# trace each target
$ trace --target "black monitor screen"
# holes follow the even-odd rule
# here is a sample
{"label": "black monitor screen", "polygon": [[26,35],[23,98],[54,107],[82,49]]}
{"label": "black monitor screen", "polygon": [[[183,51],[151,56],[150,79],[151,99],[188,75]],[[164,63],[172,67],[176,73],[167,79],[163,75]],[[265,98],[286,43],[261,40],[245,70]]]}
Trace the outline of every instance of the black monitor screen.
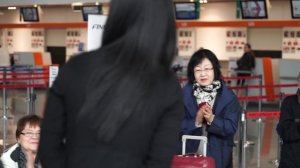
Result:
{"label": "black monitor screen", "polygon": [[291,6],[292,18],[300,18],[300,0],[291,0]]}
{"label": "black monitor screen", "polygon": [[88,21],[88,15],[91,14],[97,15],[101,14],[101,7],[99,6],[83,6],[82,9],[83,19],[84,21]]}
{"label": "black monitor screen", "polygon": [[241,3],[241,7],[242,17],[244,19],[261,19],[268,18],[266,4],[265,0],[243,0],[239,3]]}
{"label": "black monitor screen", "polygon": [[176,19],[198,19],[199,15],[198,13],[199,13],[198,7],[197,3],[193,2],[177,2],[179,3],[175,3],[175,11]]}
{"label": "black monitor screen", "polygon": [[24,7],[20,8],[21,13],[23,20],[23,21],[28,22],[38,22],[39,20],[38,9],[35,7]]}

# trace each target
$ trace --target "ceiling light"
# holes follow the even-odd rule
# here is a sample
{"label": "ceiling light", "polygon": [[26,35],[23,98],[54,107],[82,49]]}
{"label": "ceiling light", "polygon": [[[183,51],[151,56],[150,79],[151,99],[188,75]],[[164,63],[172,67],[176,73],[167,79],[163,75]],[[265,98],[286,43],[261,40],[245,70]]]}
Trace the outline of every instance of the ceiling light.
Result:
{"label": "ceiling light", "polygon": [[79,2],[74,2],[76,3],[72,3],[71,5],[74,12],[81,12],[83,3]]}
{"label": "ceiling light", "polygon": [[75,2],[70,5],[75,6],[82,6],[84,4],[80,2]]}
{"label": "ceiling light", "polygon": [[8,10],[16,10],[16,7],[15,6],[12,6],[8,7]]}

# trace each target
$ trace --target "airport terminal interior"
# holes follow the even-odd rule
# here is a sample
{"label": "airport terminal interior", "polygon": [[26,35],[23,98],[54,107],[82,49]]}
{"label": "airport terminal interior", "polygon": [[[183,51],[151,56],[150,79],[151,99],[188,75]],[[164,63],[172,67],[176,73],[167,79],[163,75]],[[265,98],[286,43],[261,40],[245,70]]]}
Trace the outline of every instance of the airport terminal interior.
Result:
{"label": "airport terminal interior", "polygon": [[[226,83],[238,96],[243,112],[241,116],[239,128],[235,136],[235,145],[233,153],[234,167],[260,168],[277,168],[280,149],[280,140],[276,131],[276,127],[279,119],[281,102],[286,96],[295,94],[298,86],[297,77],[300,71],[300,1],[292,0],[174,0],[174,14],[176,18],[177,38],[177,47],[176,58],[173,63],[172,68],[176,74],[181,85],[185,85],[187,81],[187,64],[192,54],[200,48],[209,49],[215,53],[220,61],[223,78]],[[109,10],[109,0],[101,0],[97,1],[85,0],[78,1],[68,0],[0,0],[0,88],[2,93],[0,97],[0,135],[1,153],[16,142],[15,136],[16,124],[21,117],[28,114],[36,114],[43,116],[47,95],[47,91],[55,78],[60,67],[77,54],[97,48],[101,46],[101,35]],[[243,55],[245,43],[251,44],[255,57],[255,67],[251,72],[251,77],[245,79],[245,87],[238,87],[236,83],[238,79],[235,71],[237,59]]]}

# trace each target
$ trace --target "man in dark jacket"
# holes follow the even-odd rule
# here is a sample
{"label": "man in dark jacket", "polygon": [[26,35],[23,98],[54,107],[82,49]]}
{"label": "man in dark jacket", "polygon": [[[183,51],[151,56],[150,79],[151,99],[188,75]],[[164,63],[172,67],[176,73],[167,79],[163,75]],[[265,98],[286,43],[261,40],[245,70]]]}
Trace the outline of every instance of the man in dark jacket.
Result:
{"label": "man in dark jacket", "polygon": [[[253,51],[252,53],[251,45],[248,43],[244,45],[244,53],[242,57],[237,60],[237,67],[236,72],[237,70],[237,76],[250,76],[252,71],[255,67],[255,57]],[[245,81],[244,79],[237,81],[237,85],[242,84],[240,85],[244,85]]]}
{"label": "man in dark jacket", "polygon": [[299,87],[296,95],[286,97],[283,102],[281,108],[281,114],[278,125],[277,126],[277,131],[279,135],[283,142],[281,146],[281,152],[279,168],[299,168],[300,166],[300,72],[298,78]]}

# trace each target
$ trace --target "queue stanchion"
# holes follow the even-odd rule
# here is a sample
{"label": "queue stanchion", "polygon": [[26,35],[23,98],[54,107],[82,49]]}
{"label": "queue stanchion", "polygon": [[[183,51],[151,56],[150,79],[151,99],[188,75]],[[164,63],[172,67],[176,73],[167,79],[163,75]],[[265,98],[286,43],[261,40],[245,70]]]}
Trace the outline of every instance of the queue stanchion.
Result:
{"label": "queue stanchion", "polygon": [[247,142],[247,123],[246,114],[246,110],[244,107],[243,113],[244,123],[243,121],[243,125],[242,129],[243,127],[242,140],[243,138],[242,145],[242,163],[241,167],[244,168],[246,168],[246,148],[248,147]]}
{"label": "queue stanchion", "polygon": [[[278,167],[279,166],[280,158],[281,150],[282,140],[278,134],[277,135],[278,142],[277,145],[277,154],[276,159],[271,162],[273,163],[275,167]],[[279,105],[279,109],[281,109],[282,102],[284,97],[284,93],[281,92],[280,94]],[[278,121],[279,123],[279,120]]]}
{"label": "queue stanchion", "polygon": [[[4,86],[3,88],[2,101],[3,117],[3,139],[2,143],[3,147],[3,154],[6,149],[6,145],[7,133],[7,101],[6,97],[7,97],[6,89]],[[3,80],[3,84],[5,87],[6,83],[7,69],[5,68],[4,67]]]}
{"label": "queue stanchion", "polygon": [[[258,112],[255,112],[255,118],[257,118],[258,128],[257,126],[258,132],[258,137],[257,142],[258,140],[257,147],[257,167],[261,167],[261,158],[260,153],[261,155],[262,127],[262,118],[267,117],[279,117],[279,112],[273,113],[275,112],[262,112],[262,99],[277,98],[281,98],[282,100],[282,94],[280,95],[269,96],[267,95],[262,95],[262,89],[268,87],[296,87],[299,85],[297,84],[284,84],[266,85],[262,85],[262,80],[260,80],[260,85],[248,85],[247,88],[254,88],[259,89],[259,96],[251,96],[239,97],[240,102],[241,101],[252,100],[256,101],[259,100],[259,108]],[[243,140],[241,139],[240,138],[239,146],[240,146],[239,157],[239,168],[241,167],[243,168],[243,152],[245,152],[245,148],[242,148],[243,144],[246,147],[251,144],[250,140],[245,142],[247,143],[240,142]],[[248,116],[253,117],[253,115],[250,111],[246,113],[246,118],[248,118]],[[246,129],[242,130],[241,130],[243,134],[246,134],[247,127],[244,128]],[[242,87],[229,87],[232,89],[239,89]],[[283,96],[290,96],[295,94],[286,94]],[[277,166],[278,165],[278,161],[277,163],[275,162]],[[279,152],[279,150],[277,154],[281,153]],[[242,139],[246,140],[246,138]],[[245,103],[244,106],[245,108]]]}
{"label": "queue stanchion", "polygon": [[[260,85],[259,92],[259,96],[261,96],[262,98],[263,92],[263,86],[262,88],[263,84],[262,79],[262,75],[259,75],[259,87]],[[262,99],[259,99],[258,106],[258,111],[262,111]]]}
{"label": "queue stanchion", "polygon": [[[39,87],[39,88],[44,87],[48,87],[44,84],[35,84],[34,80],[48,80],[47,78],[43,77],[37,77],[34,75],[38,74],[40,75],[44,73],[35,73],[29,72],[29,70],[28,65],[26,68],[18,69],[21,71],[20,73],[16,72],[10,67],[8,67],[2,68],[0,74],[2,78],[0,78],[1,84],[0,83],[0,87],[2,90],[2,103],[3,117],[2,115],[3,121],[3,136],[2,138],[3,152],[7,149],[8,139],[8,129],[9,131],[8,122],[9,117],[8,114],[7,96],[8,97],[7,91],[10,89],[18,89],[16,88],[26,89],[28,92],[26,99],[28,100],[27,105],[27,111],[32,113],[34,109],[34,102],[33,102],[35,99],[34,88]],[[19,82],[15,82],[17,81],[21,81],[21,83]],[[31,88],[31,90],[27,89],[30,88]],[[28,101],[32,100],[32,102]],[[30,105],[31,102],[31,107]]]}
{"label": "queue stanchion", "polygon": [[247,125],[245,110],[244,108],[242,111],[241,117],[240,128],[239,135],[240,133],[239,140],[239,146],[238,163],[238,167],[241,168],[245,168],[246,164],[246,154],[245,150],[246,138],[246,123]]}
{"label": "queue stanchion", "polygon": [[[30,87],[25,88],[27,89],[27,95],[26,99],[27,107],[27,115],[31,114],[30,113],[30,94],[31,90],[30,92]],[[31,85],[30,80],[30,74],[29,72],[29,76],[27,80],[27,85]]]}
{"label": "queue stanchion", "polygon": [[[30,93],[30,99],[29,103],[30,105],[30,109],[29,114],[35,114],[35,104],[36,96],[34,91],[34,87],[30,87],[29,89]],[[33,85],[34,85],[34,80],[33,82],[34,78],[33,80],[34,76],[34,70],[31,70],[31,78],[33,79],[30,79],[30,84]]]}
{"label": "queue stanchion", "polygon": [[[243,102],[243,110],[245,119],[243,127],[243,131],[244,130],[242,135],[243,137],[243,151],[242,156],[243,160],[242,167],[245,168],[246,168],[246,157],[247,159],[246,152],[246,148],[248,148],[250,143],[249,142],[247,139],[247,120],[246,116],[247,110],[247,105],[248,101],[246,100],[244,101]],[[249,87],[246,87],[245,92],[246,98],[248,93],[248,90],[247,92],[248,88]]]}
{"label": "queue stanchion", "polygon": [[242,163],[242,145],[243,139],[242,137],[243,131],[242,127],[243,129],[243,123],[245,119],[243,112],[242,110],[240,117],[239,116],[239,121],[238,128],[237,137],[234,137],[238,140],[235,140],[235,142],[237,145],[236,152],[237,150],[237,163],[238,167],[241,167]]}
{"label": "queue stanchion", "polygon": [[[280,114],[280,111],[266,111],[262,112],[258,111],[259,112],[248,112],[246,117],[249,118],[279,118]],[[279,163],[278,160],[273,160],[269,162],[271,163],[276,167],[278,167]]]}
{"label": "queue stanchion", "polygon": [[28,73],[29,71],[28,76],[29,76],[27,82],[28,87],[27,88],[27,99],[26,97],[27,103],[27,115],[32,114],[36,113],[35,112],[34,104],[35,102],[36,96],[34,92],[34,87],[31,85],[34,85],[34,81],[33,83],[34,77],[34,69],[29,67],[28,68]]}
{"label": "queue stanchion", "polygon": [[246,168],[246,147],[247,149],[249,142],[248,144],[247,137],[247,122],[246,117],[247,105],[247,101],[245,100],[243,100],[242,112],[241,115],[240,123],[239,140],[239,149],[238,158],[239,156],[238,163],[238,167],[241,168]]}
{"label": "queue stanchion", "polygon": [[[282,140],[277,133],[278,141],[277,156],[277,161],[278,165],[276,166],[279,166],[280,156],[281,150]],[[279,105],[279,109],[281,109],[282,102],[284,97],[284,93],[281,93],[281,95]],[[278,121],[279,123],[279,120]]]}
{"label": "queue stanchion", "polygon": [[[249,92],[249,87],[247,86],[231,86],[228,88],[239,90],[244,90],[244,94],[246,94],[242,97],[239,97],[240,101],[243,101],[242,106],[242,113],[240,118],[240,122],[238,136],[238,142],[239,146],[238,155],[238,167],[241,168],[245,168],[246,166],[246,150],[249,146],[255,144],[251,141],[247,141],[247,121],[245,115],[246,117],[247,107],[247,99]],[[222,79],[227,80],[247,80],[248,82],[248,79],[257,79],[260,77],[258,76],[244,76],[240,77],[225,77]],[[237,90],[236,94],[239,95]]]}
{"label": "queue stanchion", "polygon": [[[260,168],[261,162],[260,158],[261,154],[261,140],[262,132],[261,134],[262,128],[262,119],[260,116],[257,121],[258,125],[258,131],[257,148],[257,168]],[[260,88],[259,89],[259,96],[262,97],[263,92],[262,87],[263,83],[262,85],[262,75],[258,75],[260,76],[259,80],[259,84]],[[258,106],[258,111],[261,112],[262,112],[262,99],[259,99]]]}
{"label": "queue stanchion", "polygon": [[262,132],[261,134],[262,126],[262,119],[260,116],[257,121],[258,123],[258,135],[257,150],[257,168],[260,168],[260,161],[261,147],[261,138]]}

